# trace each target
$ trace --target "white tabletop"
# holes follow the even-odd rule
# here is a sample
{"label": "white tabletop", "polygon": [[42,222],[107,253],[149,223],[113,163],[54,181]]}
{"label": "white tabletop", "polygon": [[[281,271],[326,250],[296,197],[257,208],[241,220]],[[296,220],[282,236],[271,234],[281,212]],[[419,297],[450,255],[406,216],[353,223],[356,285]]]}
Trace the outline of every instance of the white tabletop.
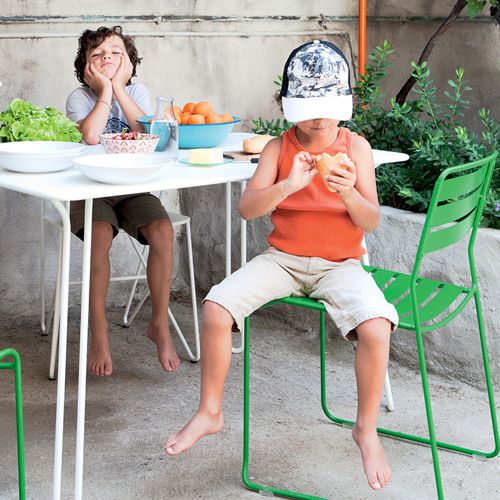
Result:
{"label": "white tabletop", "polygon": [[[75,167],[59,172],[39,174],[31,174],[12,172],[0,168],[0,186],[9,189],[46,199],[65,201],[79,200],[129,194],[140,192],[201,186],[240,181],[250,179],[257,165],[249,162],[234,162],[216,166],[204,167],[196,167],[180,163],[175,163],[165,168],[163,173],[156,179],[152,181],[130,185],[119,185],[103,184],[89,179],[79,172]],[[233,150],[242,149],[242,140],[253,134],[233,133],[220,147],[224,150]],[[84,154],[95,154],[103,152],[102,146],[86,146]],[[188,150],[180,150],[180,159],[188,156]]]}
{"label": "white tabletop", "polygon": [[375,168],[383,164],[402,162],[409,160],[409,155],[405,153],[396,152],[381,150],[372,149],[373,156]]}
{"label": "white tabletop", "polygon": [[[0,168],[0,186],[9,189],[46,199],[65,201],[79,200],[129,194],[148,191],[154,191],[202,186],[232,182],[237,182],[250,179],[256,169],[256,164],[248,162],[233,162],[216,166],[204,167],[197,167],[180,163],[175,163],[165,168],[163,173],[153,181],[129,185],[123,185],[103,184],[89,179],[82,174],[74,167],[60,172],[39,174],[31,174],[12,172]],[[408,159],[408,154],[387,151],[373,150],[375,167],[385,163],[403,162]],[[229,138],[219,146],[226,151],[242,149],[242,140],[252,135],[247,133],[232,133]],[[84,154],[95,154],[103,152],[102,146],[86,146]],[[187,157],[189,150],[180,150],[179,155],[181,159]]]}

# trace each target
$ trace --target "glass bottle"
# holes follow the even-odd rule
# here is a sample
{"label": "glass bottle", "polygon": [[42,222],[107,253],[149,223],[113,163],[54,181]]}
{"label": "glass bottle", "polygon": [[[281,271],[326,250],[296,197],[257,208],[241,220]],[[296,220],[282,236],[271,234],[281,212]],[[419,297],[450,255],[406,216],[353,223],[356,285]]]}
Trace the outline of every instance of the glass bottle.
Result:
{"label": "glass bottle", "polygon": [[178,124],[174,115],[173,105],[174,99],[171,97],[162,97],[160,96],[156,98],[156,108],[151,127],[151,133],[160,137],[159,141],[155,150],[165,155],[171,161],[178,161]]}

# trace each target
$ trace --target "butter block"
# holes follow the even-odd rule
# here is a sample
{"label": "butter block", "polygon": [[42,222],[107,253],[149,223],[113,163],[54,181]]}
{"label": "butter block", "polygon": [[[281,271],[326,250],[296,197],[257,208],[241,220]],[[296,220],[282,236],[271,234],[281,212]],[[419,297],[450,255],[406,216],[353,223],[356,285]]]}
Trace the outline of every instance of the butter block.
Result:
{"label": "butter block", "polygon": [[218,148],[202,148],[198,149],[191,149],[189,152],[189,157],[188,159],[189,163],[198,164],[214,164],[223,163],[223,153],[222,149]]}

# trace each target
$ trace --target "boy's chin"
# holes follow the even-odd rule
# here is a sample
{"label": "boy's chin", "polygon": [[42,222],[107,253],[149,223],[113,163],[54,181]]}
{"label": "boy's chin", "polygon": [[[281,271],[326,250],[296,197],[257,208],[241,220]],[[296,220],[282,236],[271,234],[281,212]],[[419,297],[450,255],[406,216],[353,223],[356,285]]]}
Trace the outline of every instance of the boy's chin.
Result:
{"label": "boy's chin", "polygon": [[100,71],[101,75],[102,75],[108,79],[110,79],[111,80],[116,73],[117,70],[115,69],[110,70],[106,69],[102,70],[104,71]]}

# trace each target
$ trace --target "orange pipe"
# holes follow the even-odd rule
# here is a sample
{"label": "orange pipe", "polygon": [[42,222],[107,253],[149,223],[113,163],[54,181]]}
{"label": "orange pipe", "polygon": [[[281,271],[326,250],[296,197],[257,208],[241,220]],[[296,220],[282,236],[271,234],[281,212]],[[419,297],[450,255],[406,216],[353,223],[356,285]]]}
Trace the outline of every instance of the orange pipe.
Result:
{"label": "orange pipe", "polygon": [[366,0],[359,0],[359,19],[358,42],[358,69],[359,75],[365,75],[366,55],[366,11],[367,9],[366,4]]}

